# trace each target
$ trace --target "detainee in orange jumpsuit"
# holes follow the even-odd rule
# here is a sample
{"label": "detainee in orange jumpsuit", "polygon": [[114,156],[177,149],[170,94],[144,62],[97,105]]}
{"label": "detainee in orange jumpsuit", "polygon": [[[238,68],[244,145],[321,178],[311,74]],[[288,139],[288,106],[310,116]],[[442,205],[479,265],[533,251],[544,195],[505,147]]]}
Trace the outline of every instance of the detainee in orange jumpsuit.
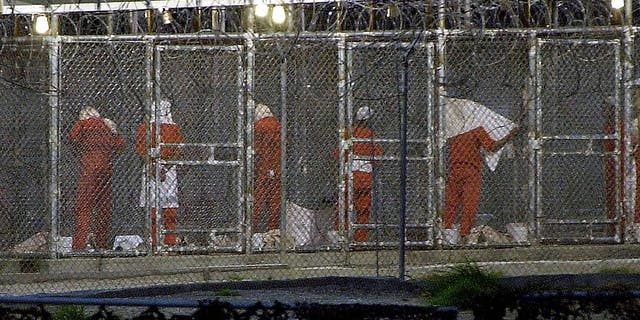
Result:
{"label": "detainee in orange jumpsuit", "polygon": [[449,147],[448,176],[445,188],[445,208],[444,227],[451,230],[455,222],[458,209],[461,205],[460,237],[464,240],[470,233],[476,217],[480,197],[482,174],[482,149],[491,152],[497,151],[513,137],[517,134],[518,128],[514,129],[502,139],[498,141],[493,140],[483,127],[479,127],[447,139]]}
{"label": "detainee in orange jumpsuit", "polygon": [[[603,142],[603,151],[611,154],[604,157],[605,200],[605,211],[608,219],[614,219],[616,216],[616,164],[619,165],[618,170],[620,179],[619,200],[622,204],[624,197],[624,156],[619,157],[620,161],[616,162],[616,157],[612,155],[616,148],[616,140],[610,139]],[[613,97],[608,97],[603,111],[604,115],[604,125],[603,132],[610,135],[615,134],[616,125],[615,124],[615,107]],[[625,156],[624,136],[624,122],[619,125],[621,138],[620,141],[620,154]],[[608,229],[609,234],[613,235],[615,232],[615,226],[611,225]],[[624,215],[622,218],[621,229],[624,230]],[[636,217],[638,211],[636,209]]]}
{"label": "detainee in orange jumpsuit", "polygon": [[[606,156],[604,167],[605,189],[605,209],[607,218],[612,219],[616,218],[616,170],[616,159],[612,156]],[[636,171],[636,185],[634,215],[633,223],[640,223],[640,151],[638,147],[639,141],[637,123],[637,118],[632,121],[630,130],[632,135],[630,136],[632,152],[631,153]],[[625,163],[624,158],[626,151],[624,143],[625,139],[625,126],[623,121],[619,124],[620,130],[620,161],[618,162],[620,175],[620,188],[619,192],[621,205],[624,201],[624,183],[625,171],[624,167]],[[605,124],[603,130],[605,134],[615,134],[614,101],[610,96],[606,102],[604,113]],[[616,141],[609,139],[604,142],[604,151],[610,153],[615,152]],[[625,218],[623,214],[620,226],[624,237],[625,223]],[[640,102],[640,95],[636,92],[635,102],[637,106]],[[613,226],[607,229],[612,234],[616,231]]]}
{"label": "detainee in orange jumpsuit", "polygon": [[[154,206],[156,202],[154,197],[158,196],[158,203],[162,210],[162,219],[164,228],[167,233],[164,237],[164,244],[168,246],[175,246],[177,243],[177,236],[175,232],[177,227],[178,199],[177,188],[178,184],[177,169],[174,165],[162,164],[160,170],[160,182],[153,179],[149,182],[151,193],[149,201],[152,208],[151,221],[152,247],[155,249],[157,243],[156,234],[156,226],[157,210]],[[173,120],[170,112],[171,105],[169,101],[161,100],[159,109],[160,137],[162,143],[183,143],[184,140],[179,127]],[[137,135],[136,152],[145,162],[147,159],[147,151],[156,147],[156,132],[155,109],[153,112],[151,122],[151,144],[146,143],[147,131],[145,123],[141,124],[138,130]],[[182,150],[178,147],[170,147],[162,146],[160,152],[160,158],[163,160],[173,160],[180,156]],[[141,207],[146,207],[146,183],[147,177],[145,168],[145,173],[143,173],[143,185],[140,200]],[[150,169],[155,171],[155,164],[152,158]]]}
{"label": "detainee in orange jumpsuit", "polygon": [[[352,156],[360,158],[351,160],[352,165],[351,168],[353,179],[353,201],[357,224],[364,224],[368,223],[371,215],[372,207],[373,173],[373,168],[375,164],[374,158],[378,158],[383,155],[384,151],[380,143],[372,141],[377,137],[370,128],[368,122],[372,114],[372,110],[368,107],[362,107],[358,109],[355,117],[357,122],[351,133],[353,139],[371,139],[371,142],[354,142],[352,148]],[[359,242],[366,242],[368,238],[368,229],[359,228],[354,231],[354,241]],[[349,229],[348,204],[348,190],[346,190],[345,199],[345,210],[344,219],[345,229]],[[334,230],[339,231],[339,213],[336,209],[334,216]],[[336,150],[333,154],[334,159],[338,159],[338,151]],[[367,158],[372,160],[363,160]]]}
{"label": "detainee in orange jumpsuit", "polygon": [[252,227],[254,232],[264,232],[260,225],[262,214],[267,210],[267,231],[274,230],[279,230],[280,222],[281,192],[281,126],[279,122],[273,115],[270,109],[265,104],[257,104],[255,112],[254,133],[255,168],[253,220]]}
{"label": "detainee in orange jumpsuit", "polygon": [[[72,250],[83,250],[87,248],[88,235],[91,230],[95,236],[95,246],[99,249],[108,249],[109,226],[111,217],[112,161],[116,153],[124,149],[124,139],[118,132],[114,123],[110,119],[102,118],[94,107],[87,107],[80,112],[79,120],[74,125],[70,134],[70,139],[74,146],[81,154],[81,164],[79,185],[77,191],[75,211],[75,229],[72,242]],[[95,219],[92,217],[94,209],[96,213]]]}

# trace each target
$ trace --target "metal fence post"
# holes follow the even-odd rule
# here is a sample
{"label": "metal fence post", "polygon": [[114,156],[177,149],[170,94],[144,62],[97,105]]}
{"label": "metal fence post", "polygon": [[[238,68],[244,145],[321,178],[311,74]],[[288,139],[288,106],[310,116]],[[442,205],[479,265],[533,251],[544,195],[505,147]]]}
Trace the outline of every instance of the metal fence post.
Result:
{"label": "metal fence post", "polygon": [[405,280],[405,251],[406,201],[407,167],[407,114],[409,65],[408,60],[412,50],[411,47],[403,50],[402,61],[402,73],[400,87],[402,96],[399,115],[400,121],[400,205],[399,256],[399,280]]}
{"label": "metal fence post", "polygon": [[49,105],[51,114],[50,115],[49,141],[50,147],[50,170],[50,184],[49,188],[50,192],[51,226],[51,231],[49,236],[50,244],[50,253],[52,258],[56,258],[57,247],[59,236],[58,226],[59,222],[58,212],[60,189],[58,177],[58,169],[59,149],[60,145],[59,140],[58,113],[58,90],[60,83],[60,70],[59,65],[60,53],[59,49],[60,45],[60,36],[47,37],[49,53],[49,72],[50,78],[48,94]]}
{"label": "metal fence post", "polygon": [[[288,62],[287,57],[284,52],[281,51],[280,70],[280,82],[281,104],[281,109],[280,146],[281,150],[280,157],[281,168],[280,181],[281,188],[280,189],[280,197],[281,201],[280,206],[280,228],[282,231],[282,235],[286,235],[286,223],[287,219],[286,214],[287,191],[288,187],[287,180],[287,142],[287,76]],[[283,255],[285,252],[285,247],[281,242],[280,251]]]}
{"label": "metal fence post", "polygon": [[246,226],[244,231],[246,236],[244,240],[246,250],[245,253],[249,254],[251,251],[252,220],[254,196],[253,192],[254,188],[254,183],[253,179],[254,175],[253,152],[253,127],[255,103],[254,99],[255,89],[254,83],[255,59],[255,48],[254,39],[252,33],[247,33],[245,41],[246,51],[246,92],[247,96],[246,105],[246,149],[245,153],[246,157],[246,170],[245,175],[246,179],[245,200],[246,200],[245,213],[240,223]]}

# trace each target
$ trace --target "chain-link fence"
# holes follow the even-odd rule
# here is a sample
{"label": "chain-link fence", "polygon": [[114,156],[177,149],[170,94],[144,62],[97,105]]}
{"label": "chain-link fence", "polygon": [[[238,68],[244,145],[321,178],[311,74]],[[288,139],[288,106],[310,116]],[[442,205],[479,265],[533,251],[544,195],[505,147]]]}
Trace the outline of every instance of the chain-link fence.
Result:
{"label": "chain-link fence", "polygon": [[[0,174],[0,211],[6,222],[0,229],[0,249],[4,259],[3,293],[131,286],[162,282],[187,282],[244,278],[285,278],[336,275],[419,275],[452,262],[480,261],[510,274],[554,273],[599,270],[598,260],[629,268],[637,238],[635,147],[637,132],[633,59],[638,52],[632,40],[638,30],[630,28],[598,31],[514,31],[383,33],[370,32],[125,36],[59,36],[1,39],[0,90],[3,98],[2,154],[4,169]],[[475,15],[453,14],[452,18],[473,21]],[[540,261],[552,261],[541,269]]]}

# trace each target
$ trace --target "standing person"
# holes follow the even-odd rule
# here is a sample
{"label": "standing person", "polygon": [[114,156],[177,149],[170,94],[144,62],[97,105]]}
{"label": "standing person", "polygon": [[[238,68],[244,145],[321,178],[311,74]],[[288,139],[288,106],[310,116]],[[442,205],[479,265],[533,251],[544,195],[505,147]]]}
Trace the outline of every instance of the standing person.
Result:
{"label": "standing person", "polygon": [[[608,154],[604,156],[605,203],[605,212],[608,219],[615,219],[617,214],[616,209],[616,203],[622,204],[624,200],[624,168],[625,164],[624,157],[626,155],[624,142],[625,138],[625,126],[623,120],[616,121],[615,99],[612,95],[605,99],[605,104],[603,108],[603,117],[604,121],[603,132],[608,135],[616,135],[616,129],[620,129],[620,140],[608,139],[603,142],[603,151]],[[618,203],[616,192],[616,177],[617,176],[616,167],[620,174],[619,182],[620,188],[618,194],[620,198]],[[610,225],[607,229],[608,234],[615,237],[616,229],[616,225]],[[620,155],[619,160],[615,157],[616,146],[619,146]],[[621,229],[624,233],[625,218],[622,214]],[[636,143],[634,137],[636,134],[632,134],[631,138],[632,142],[632,151]],[[635,156],[635,152],[632,152],[632,156]],[[633,133],[633,126],[630,128]],[[636,218],[638,213],[636,208]]]}
{"label": "standing person", "polygon": [[262,215],[266,209],[268,215],[267,224],[267,231],[275,230],[279,230],[280,222],[281,192],[281,126],[278,120],[274,116],[268,106],[261,104],[257,104],[255,109],[254,132],[255,170],[254,201],[252,227],[254,233],[265,231],[260,225]]}
{"label": "standing person", "polygon": [[[637,226],[640,222],[640,139],[638,117],[636,116],[631,122],[629,130],[630,134],[631,154],[634,163],[632,168],[636,170],[631,171],[635,174],[634,215],[634,224],[636,224],[636,240],[640,240],[640,227]],[[635,110],[639,110],[640,106],[640,89],[637,85],[640,85],[640,79],[635,79],[634,84],[636,85],[633,98],[634,108]],[[621,229],[624,230],[624,224]]]}
{"label": "standing person", "polygon": [[[448,175],[445,187],[445,207],[444,228],[449,237],[453,228],[459,207],[461,207],[461,217],[459,235],[463,243],[471,232],[477,213],[480,198],[483,163],[483,152],[498,153],[501,148],[518,133],[518,129],[509,121],[483,106],[470,100],[463,99],[445,98],[445,129],[449,148],[448,153]],[[513,127],[499,139],[491,136],[489,132],[496,134],[498,128],[504,132],[506,127]],[[494,169],[498,162],[492,162],[490,169]]]}
{"label": "standing person", "polygon": [[[87,249],[88,235],[90,231],[95,235],[95,239],[89,239],[97,249],[108,249],[108,241],[110,220],[111,216],[112,162],[116,153],[124,149],[124,138],[118,133],[115,123],[109,119],[101,118],[99,112],[93,107],[89,106],[80,111],[79,119],[74,125],[70,134],[70,139],[76,149],[81,155],[80,179],[77,191],[75,211],[75,229],[72,244],[72,250],[82,250]],[[97,211],[95,219],[91,217],[94,210]],[[90,222],[95,222],[92,226]]]}
{"label": "standing person", "polygon": [[[619,142],[615,140],[611,139],[606,140],[603,146],[604,152],[611,154],[606,156],[604,162],[605,196],[605,211],[608,219],[612,219],[616,218],[616,164],[618,164],[620,175],[619,186],[620,205],[624,204],[625,194],[624,190],[625,172],[625,164],[624,157],[626,156],[625,137],[625,125],[624,121],[620,120],[618,125],[620,132],[620,138]],[[640,151],[638,145],[640,141],[638,133],[638,119],[635,118],[631,121],[629,130],[630,134],[631,154],[633,161],[631,172],[635,181],[634,208],[634,214],[633,223],[637,225],[640,221]],[[604,114],[604,126],[603,130],[605,134],[612,135],[616,133],[615,104],[614,97],[610,96],[605,99]],[[636,89],[633,100],[636,107],[640,106],[640,90]],[[619,143],[620,159],[618,163],[612,154],[616,148],[616,143]],[[625,222],[625,216],[622,214],[620,226],[622,239],[624,238]],[[615,226],[611,225],[607,230],[611,236],[615,235]],[[638,238],[638,231],[632,236]]]}
{"label": "standing person", "polygon": [[[357,110],[355,118],[356,122],[352,130],[351,135],[351,139],[367,139],[370,141],[358,141],[353,143],[351,155],[353,158],[351,161],[351,170],[353,178],[353,202],[356,216],[355,220],[357,224],[364,224],[368,223],[371,215],[373,182],[373,171],[375,163],[374,159],[383,155],[384,151],[380,143],[372,141],[376,138],[374,133],[370,128],[370,119],[373,113],[370,107],[362,107]],[[366,242],[368,237],[368,229],[359,228],[354,231],[354,240],[357,242]],[[344,222],[346,230],[349,228],[348,205],[348,192],[345,196],[345,207]],[[339,231],[339,213],[336,209],[334,216],[334,230]],[[334,159],[338,160],[338,149],[333,154]]]}
{"label": "standing person", "polygon": [[[635,176],[634,215],[634,222],[637,226],[640,222],[640,148],[639,144],[640,142],[640,138],[638,132],[638,118],[634,118],[632,122],[631,135],[632,158],[634,163],[633,167],[635,170]],[[640,241],[640,233],[636,235],[636,239]],[[636,230],[640,230],[640,228],[636,227]],[[623,229],[624,231],[624,224]]]}
{"label": "standing person", "polygon": [[[178,196],[178,177],[176,165],[160,164],[160,182],[153,179],[149,181],[150,195],[149,199],[151,206],[155,206],[157,196],[159,205],[162,209],[162,218],[164,229],[169,232],[164,236],[164,244],[170,246],[177,246],[177,236],[175,232],[177,226]],[[161,143],[172,144],[184,142],[179,126],[173,121],[171,113],[171,103],[165,99],[159,102],[159,112],[160,137]],[[152,108],[152,115],[150,123],[151,129],[151,142],[147,145],[147,128],[145,123],[140,124],[137,134],[136,153],[147,162],[147,151],[157,147],[156,136],[156,124],[155,111],[156,103]],[[181,153],[180,147],[162,146],[160,150],[160,160],[175,160]],[[157,208],[152,207],[151,220],[152,247],[155,249],[157,241],[156,236],[156,228]],[[146,207],[147,175],[146,171],[147,165],[144,166],[142,190],[140,197],[140,207]],[[151,159],[150,168],[155,174],[155,159]]]}

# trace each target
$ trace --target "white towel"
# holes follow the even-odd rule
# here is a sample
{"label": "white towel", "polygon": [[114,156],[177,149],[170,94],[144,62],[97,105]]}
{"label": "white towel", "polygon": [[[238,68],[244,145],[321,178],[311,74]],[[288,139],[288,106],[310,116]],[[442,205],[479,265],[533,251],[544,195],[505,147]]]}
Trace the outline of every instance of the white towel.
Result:
{"label": "white towel", "polygon": [[[491,138],[497,141],[505,137],[510,131],[516,127],[515,123],[481,104],[472,100],[444,97],[444,104],[443,108],[444,114],[444,126],[445,136],[447,139],[472,130],[479,127],[483,127],[487,131]],[[495,152],[482,151],[482,155],[485,162],[491,171],[495,171],[505,146]]]}

